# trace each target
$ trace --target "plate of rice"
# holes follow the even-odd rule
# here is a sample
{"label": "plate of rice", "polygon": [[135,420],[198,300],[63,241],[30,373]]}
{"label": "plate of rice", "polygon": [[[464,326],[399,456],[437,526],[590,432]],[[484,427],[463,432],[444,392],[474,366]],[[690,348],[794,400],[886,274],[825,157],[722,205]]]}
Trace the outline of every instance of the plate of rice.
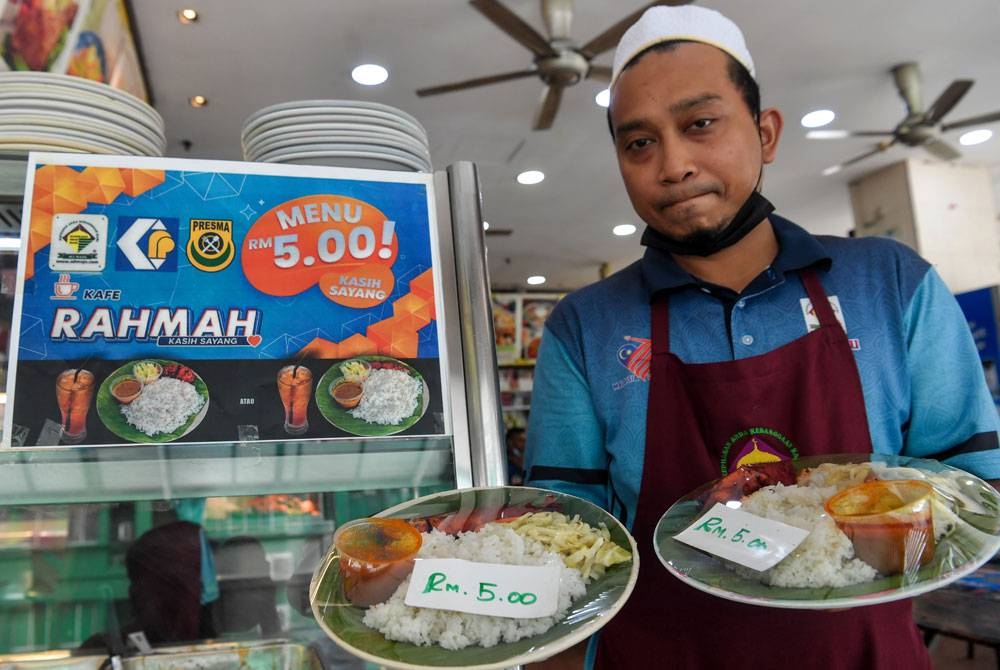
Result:
{"label": "plate of rice", "polygon": [[[382,436],[395,434],[410,428],[419,421],[426,411],[429,398],[428,386],[422,375],[411,366],[397,359],[385,356],[368,355],[337,362],[324,373],[315,389],[316,404],[321,414],[334,426],[350,434],[361,436]],[[349,384],[360,390],[360,399],[353,397],[351,403],[340,404],[334,394],[343,384]]]}
{"label": "plate of rice", "polygon": [[618,520],[593,504],[576,497],[530,487],[493,487],[454,490],[422,497],[379,513],[376,518],[406,520],[423,538],[416,558],[458,558],[477,562],[516,565],[546,565],[559,567],[558,609],[551,617],[513,618],[410,606],[403,603],[410,577],[406,577],[386,600],[367,607],[354,606],[345,594],[344,578],[337,550],[333,546],[317,568],[309,589],[314,616],[329,637],[354,655],[380,666],[410,670],[449,667],[479,670],[497,669],[541,661],[593,635],[619,611],[633,590],[638,572],[638,556],[634,540]]}
{"label": "plate of rice", "polygon": [[209,394],[207,385],[193,369],[179,362],[161,359],[142,359],[125,363],[105,378],[98,390],[96,404],[98,414],[104,424],[112,433],[130,442],[145,443],[164,443],[173,441],[189,433],[200,425],[208,410]]}
{"label": "plate of rice", "polygon": [[[735,471],[723,479],[706,484],[672,505],[661,518],[654,532],[655,551],[668,572],[695,588],[732,601],[773,607],[807,609],[830,609],[877,604],[912,597],[944,586],[978,569],[1000,550],[1000,494],[986,482],[966,472],[933,460],[881,454],[845,454],[803,458],[786,464],[792,479],[776,483],[754,470]],[[907,567],[895,573],[862,560],[863,546],[844,533],[828,511],[827,502],[856,494],[875,482],[909,484],[915,481],[930,484],[930,513],[934,542],[927,531],[924,552],[906,552]],[[772,568],[759,572],[677,541],[674,537],[702,517],[716,503],[809,531],[808,537]]]}

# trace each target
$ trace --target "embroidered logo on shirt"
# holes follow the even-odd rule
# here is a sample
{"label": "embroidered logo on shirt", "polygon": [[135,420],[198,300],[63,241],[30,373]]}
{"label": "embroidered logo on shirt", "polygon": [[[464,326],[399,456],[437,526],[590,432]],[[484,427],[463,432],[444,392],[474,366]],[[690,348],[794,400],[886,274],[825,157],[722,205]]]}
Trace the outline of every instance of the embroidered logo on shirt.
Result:
{"label": "embroidered logo on shirt", "polygon": [[797,459],[799,454],[797,449],[789,439],[777,430],[765,427],[754,427],[739,431],[731,436],[724,445],[720,459],[720,474],[725,475],[743,465]]}
{"label": "embroidered logo on shirt", "polygon": [[644,381],[649,379],[651,356],[651,341],[647,339],[625,336],[626,344],[619,347],[617,354],[619,362],[638,378]]}

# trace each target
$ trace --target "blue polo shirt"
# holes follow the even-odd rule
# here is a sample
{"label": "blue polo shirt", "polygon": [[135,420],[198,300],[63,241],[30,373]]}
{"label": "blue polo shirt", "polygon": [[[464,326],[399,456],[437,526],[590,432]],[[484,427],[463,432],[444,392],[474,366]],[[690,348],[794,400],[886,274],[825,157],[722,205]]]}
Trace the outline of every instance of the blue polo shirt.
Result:
{"label": "blue polo shirt", "polygon": [[851,343],[859,371],[874,452],[938,459],[987,479],[1000,478],[997,415],[966,320],[953,296],[930,265],[910,249],[889,239],[816,236],[773,214],[771,220],[781,249],[772,264],[740,294],[700,282],[681,269],[668,253],[649,247],[641,260],[604,280],[570,294],[559,303],[547,322],[537,361],[526,454],[527,483],[578,495],[603,506],[632,527],[642,475],[649,385],[638,349],[650,338],[650,300],[657,291],[670,292],[670,350],[687,363],[730,361],[764,354],[805,335],[818,325],[799,277],[800,270],[814,267]]}

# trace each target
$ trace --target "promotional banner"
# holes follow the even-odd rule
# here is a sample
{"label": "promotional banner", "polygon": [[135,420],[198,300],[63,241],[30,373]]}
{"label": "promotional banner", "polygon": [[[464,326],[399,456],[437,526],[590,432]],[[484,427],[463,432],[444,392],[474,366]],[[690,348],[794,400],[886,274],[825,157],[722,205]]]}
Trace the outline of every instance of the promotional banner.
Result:
{"label": "promotional banner", "polygon": [[33,154],[29,161],[24,220],[4,431],[6,446],[97,445],[130,443],[213,442],[441,434],[450,430],[442,397],[443,362],[439,350],[438,290],[435,276],[436,236],[431,174],[163,159]]}

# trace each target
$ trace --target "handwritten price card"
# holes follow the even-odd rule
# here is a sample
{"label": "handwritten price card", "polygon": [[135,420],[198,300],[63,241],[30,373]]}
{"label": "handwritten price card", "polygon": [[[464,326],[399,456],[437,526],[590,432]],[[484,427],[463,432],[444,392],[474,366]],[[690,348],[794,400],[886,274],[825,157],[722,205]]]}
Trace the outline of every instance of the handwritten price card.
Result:
{"label": "handwritten price card", "polygon": [[512,618],[534,618],[554,615],[558,606],[559,568],[555,566],[521,566],[471,562],[460,559],[419,559],[415,563],[405,601],[406,605]]}
{"label": "handwritten price card", "polygon": [[683,531],[674,536],[677,540],[720,557],[759,571],[767,570],[779,562],[800,544],[808,536],[809,531],[790,525],[761,517],[717,503],[711,509]]}

